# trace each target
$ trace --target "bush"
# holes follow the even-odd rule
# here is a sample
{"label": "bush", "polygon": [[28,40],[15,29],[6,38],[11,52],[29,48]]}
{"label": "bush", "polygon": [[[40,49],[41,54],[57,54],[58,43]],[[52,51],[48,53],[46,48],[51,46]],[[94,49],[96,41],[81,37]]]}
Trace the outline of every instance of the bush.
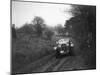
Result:
{"label": "bush", "polygon": [[48,41],[41,38],[36,37],[38,38],[32,38],[28,36],[26,37],[30,40],[25,40],[25,38],[24,37],[20,39],[16,39],[16,42],[14,39],[13,41],[12,45],[13,43],[12,48],[12,65],[13,63],[12,67],[14,68],[11,68],[15,71],[21,68],[23,68],[23,66],[28,65],[28,64],[33,62],[43,57],[52,53],[53,49],[53,44],[52,46],[53,41]]}

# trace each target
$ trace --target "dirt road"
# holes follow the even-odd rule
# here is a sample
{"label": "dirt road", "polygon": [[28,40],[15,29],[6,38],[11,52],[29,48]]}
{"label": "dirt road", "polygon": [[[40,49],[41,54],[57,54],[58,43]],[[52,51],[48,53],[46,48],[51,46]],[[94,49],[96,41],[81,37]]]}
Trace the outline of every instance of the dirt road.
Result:
{"label": "dirt road", "polygon": [[84,60],[80,57],[82,56],[68,56],[60,58],[56,58],[55,55],[56,54],[51,54],[53,55],[49,55],[41,59],[36,61],[33,63],[32,63],[20,70],[19,69],[17,73],[35,73],[46,72],[50,72],[61,71],[76,70],[87,69],[87,68],[84,64]]}

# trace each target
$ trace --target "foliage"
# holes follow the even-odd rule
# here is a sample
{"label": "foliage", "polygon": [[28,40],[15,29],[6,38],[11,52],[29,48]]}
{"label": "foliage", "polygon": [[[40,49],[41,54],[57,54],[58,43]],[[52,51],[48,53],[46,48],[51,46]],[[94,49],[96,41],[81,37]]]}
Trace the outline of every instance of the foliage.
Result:
{"label": "foliage", "polygon": [[66,21],[65,26],[68,31],[74,36],[76,37],[85,38],[85,37],[88,38],[90,34],[91,36],[92,34],[92,38],[95,38],[92,40],[95,40],[96,28],[96,16],[95,9],[96,11],[95,6],[79,6],[73,5],[73,8],[71,12],[71,13],[75,16],[70,19],[71,20]]}
{"label": "foliage", "polygon": [[32,22],[33,22],[33,24],[36,30],[37,36],[40,36],[38,37],[42,36],[43,31],[45,26],[44,21],[41,17],[35,16],[35,17]]}
{"label": "foliage", "polygon": [[56,30],[58,34],[64,35],[66,32],[64,28],[61,24],[59,24],[55,27],[55,31]]}
{"label": "foliage", "polygon": [[36,31],[36,30],[32,24],[29,24],[25,23],[21,28],[17,29],[18,34],[19,33],[32,34]]}
{"label": "foliage", "polygon": [[12,32],[11,36],[12,34],[12,38],[15,38],[16,40],[17,36],[16,31],[15,24],[14,24],[11,26]]}
{"label": "foliage", "polygon": [[[53,33],[54,35],[53,31],[50,30],[50,28],[46,28],[45,24],[43,23],[43,19],[39,18],[41,17],[37,17],[33,19],[36,21],[36,19],[38,24],[29,24],[27,23],[25,24],[21,27],[17,29],[16,28],[16,33],[18,37],[17,39],[12,39],[12,68],[13,72],[15,72],[20,69],[29,64],[44,57],[45,56],[49,55],[50,54],[54,53],[53,51],[53,47],[55,43],[54,42],[52,39]],[[46,37],[46,39],[43,38],[43,35],[47,36]],[[38,33],[42,32],[41,33],[41,34]],[[44,35],[43,33],[44,31]]]}
{"label": "foliage", "polygon": [[[96,7],[94,6],[85,6],[77,5],[79,6],[75,5],[72,5],[73,9],[72,7],[71,14],[72,12],[73,16],[70,20],[66,21],[65,26],[66,30],[70,33],[70,36],[74,38],[76,41],[80,43],[80,46],[79,46],[82,53],[83,57],[86,61],[86,63],[88,63],[92,65],[95,64],[95,58],[96,60],[95,52],[96,54],[95,48],[96,50],[95,46],[96,48],[95,44],[96,46]],[[83,48],[87,50],[88,51],[83,50]],[[94,59],[94,63],[91,63],[89,62],[93,62]],[[92,59],[93,57],[93,60]],[[89,59],[91,60],[88,60]]]}
{"label": "foliage", "polygon": [[53,35],[54,35],[54,32],[49,29],[47,29],[44,31],[44,35],[46,36],[46,39],[51,40]]}

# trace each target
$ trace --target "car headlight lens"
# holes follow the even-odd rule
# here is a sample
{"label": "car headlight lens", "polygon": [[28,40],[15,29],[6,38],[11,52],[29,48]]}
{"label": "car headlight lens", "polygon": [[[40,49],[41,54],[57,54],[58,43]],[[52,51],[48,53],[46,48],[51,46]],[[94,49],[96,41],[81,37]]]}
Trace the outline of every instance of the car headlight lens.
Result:
{"label": "car headlight lens", "polygon": [[58,49],[56,48],[58,47],[54,47],[54,50]]}
{"label": "car headlight lens", "polygon": [[64,53],[64,51],[60,51],[60,53]]}
{"label": "car headlight lens", "polygon": [[69,46],[68,42],[66,45]]}
{"label": "car headlight lens", "polygon": [[75,44],[71,44],[72,48],[74,45]]}

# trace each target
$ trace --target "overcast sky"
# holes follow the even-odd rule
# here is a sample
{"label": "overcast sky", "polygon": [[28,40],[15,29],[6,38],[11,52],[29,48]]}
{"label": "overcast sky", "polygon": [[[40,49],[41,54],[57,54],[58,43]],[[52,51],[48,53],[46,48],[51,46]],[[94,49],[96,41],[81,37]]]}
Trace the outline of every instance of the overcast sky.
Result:
{"label": "overcast sky", "polygon": [[24,24],[27,23],[31,23],[31,22],[34,17],[34,16],[38,16],[42,17],[47,25],[52,26],[57,26],[55,25],[60,24],[64,25],[65,21],[66,20],[70,18],[71,18],[71,14],[67,12],[66,13],[64,12],[65,10],[69,11],[71,8],[71,6],[69,5],[58,4],[54,4],[40,3],[26,2],[19,2],[13,1],[12,4],[12,24],[15,24],[16,27],[20,27]]}

